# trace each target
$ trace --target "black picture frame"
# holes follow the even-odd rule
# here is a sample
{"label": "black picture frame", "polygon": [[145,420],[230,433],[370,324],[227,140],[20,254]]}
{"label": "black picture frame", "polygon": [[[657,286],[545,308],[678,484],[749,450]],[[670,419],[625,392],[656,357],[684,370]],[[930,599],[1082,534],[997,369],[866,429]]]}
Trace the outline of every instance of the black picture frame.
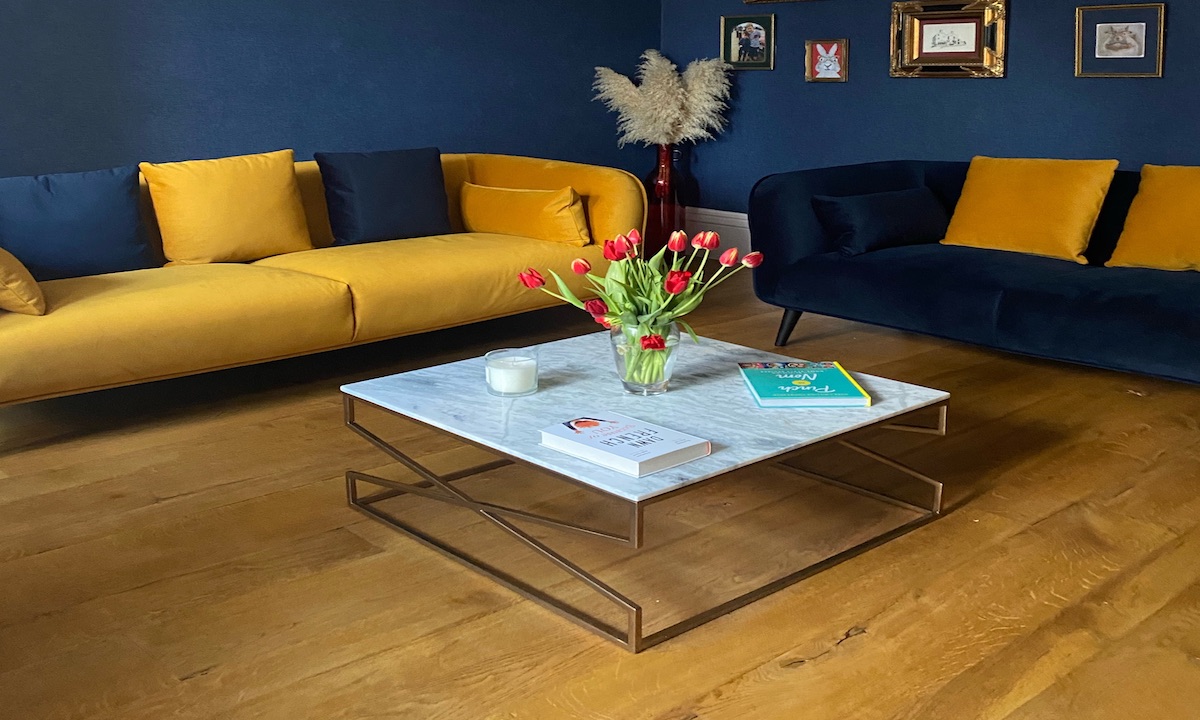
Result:
{"label": "black picture frame", "polygon": [[1165,3],[1136,3],[1128,4],[1081,6],[1076,9],[1076,48],[1075,77],[1106,78],[1159,78],[1163,76],[1165,51],[1166,9]]}

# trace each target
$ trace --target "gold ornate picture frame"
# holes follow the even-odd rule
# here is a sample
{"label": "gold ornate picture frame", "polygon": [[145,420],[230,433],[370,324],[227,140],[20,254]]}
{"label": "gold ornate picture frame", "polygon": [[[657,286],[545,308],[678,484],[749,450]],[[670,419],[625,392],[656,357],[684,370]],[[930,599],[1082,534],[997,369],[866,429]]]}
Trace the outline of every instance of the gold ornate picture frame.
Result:
{"label": "gold ornate picture frame", "polygon": [[891,76],[896,77],[944,77],[999,78],[1004,76],[1007,26],[1007,0],[979,0],[969,1],[929,0],[893,2],[891,29]]}

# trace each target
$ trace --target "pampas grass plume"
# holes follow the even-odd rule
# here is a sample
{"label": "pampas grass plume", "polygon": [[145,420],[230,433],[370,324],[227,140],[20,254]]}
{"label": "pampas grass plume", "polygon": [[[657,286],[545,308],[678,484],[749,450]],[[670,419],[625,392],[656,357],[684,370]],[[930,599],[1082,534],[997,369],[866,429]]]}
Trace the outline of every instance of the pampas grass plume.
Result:
{"label": "pampas grass plume", "polygon": [[718,59],[696,60],[689,64],[682,74],[678,73],[677,66],[652,48],[644,53],[636,75],[638,83],[608,68],[597,66],[594,87],[597,99],[603,101],[609,109],[618,112],[618,146],[632,142],[647,145],[663,145],[711,139],[725,127],[723,112],[727,107],[730,89],[729,73],[732,67]]}

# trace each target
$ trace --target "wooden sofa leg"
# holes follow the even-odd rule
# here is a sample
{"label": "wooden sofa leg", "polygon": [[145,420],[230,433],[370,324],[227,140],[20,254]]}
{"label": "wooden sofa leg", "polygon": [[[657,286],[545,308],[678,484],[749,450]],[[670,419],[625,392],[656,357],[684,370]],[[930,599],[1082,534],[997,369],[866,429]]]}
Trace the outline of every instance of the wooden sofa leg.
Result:
{"label": "wooden sofa leg", "polygon": [[775,347],[782,347],[786,345],[790,336],[802,314],[802,311],[785,309],[779,328],[775,342]]}

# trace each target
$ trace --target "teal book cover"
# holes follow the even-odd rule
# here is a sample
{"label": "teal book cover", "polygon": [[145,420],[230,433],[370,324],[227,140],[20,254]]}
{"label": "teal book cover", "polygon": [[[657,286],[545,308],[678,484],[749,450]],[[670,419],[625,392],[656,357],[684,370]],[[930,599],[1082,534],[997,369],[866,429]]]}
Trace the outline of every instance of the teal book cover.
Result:
{"label": "teal book cover", "polygon": [[871,405],[871,398],[856,380],[837,362],[757,362],[739,363],[739,369],[748,388],[757,403],[763,407],[867,407]]}

